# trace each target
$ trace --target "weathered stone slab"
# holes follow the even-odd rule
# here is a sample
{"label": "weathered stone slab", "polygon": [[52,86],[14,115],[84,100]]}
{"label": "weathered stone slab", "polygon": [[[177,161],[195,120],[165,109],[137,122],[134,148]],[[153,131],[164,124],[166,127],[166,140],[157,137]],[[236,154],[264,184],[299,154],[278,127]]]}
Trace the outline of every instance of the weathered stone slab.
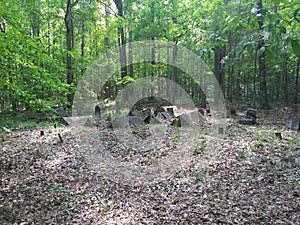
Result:
{"label": "weathered stone slab", "polygon": [[244,117],[238,120],[238,123],[244,125],[252,125],[256,124],[256,122],[255,118],[254,118],[250,116],[246,117],[248,116]]}
{"label": "weathered stone slab", "polygon": [[174,108],[170,107],[168,108],[166,108],[168,113],[171,117],[175,117],[174,110]]}
{"label": "weathered stone slab", "polygon": [[300,128],[300,119],[298,118],[293,118],[291,121],[290,129],[293,130],[298,131]]}
{"label": "weathered stone slab", "polygon": [[101,118],[101,107],[98,105],[96,105],[95,108],[95,116],[99,118]]}
{"label": "weathered stone slab", "polygon": [[178,126],[180,127],[185,126],[189,126],[193,125],[198,124],[201,122],[205,121],[205,119],[202,114],[197,110],[199,109],[194,109],[196,110],[189,110],[182,113],[175,114],[176,116],[172,123],[170,124],[173,126]]}

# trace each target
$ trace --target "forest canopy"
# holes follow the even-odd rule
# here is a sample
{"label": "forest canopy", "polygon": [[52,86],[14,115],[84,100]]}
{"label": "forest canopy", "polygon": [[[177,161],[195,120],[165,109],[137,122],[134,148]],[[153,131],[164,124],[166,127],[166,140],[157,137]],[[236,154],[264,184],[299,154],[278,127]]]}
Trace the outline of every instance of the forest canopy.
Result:
{"label": "forest canopy", "polygon": [[[168,65],[156,62],[160,52],[152,50],[152,62],[133,64],[131,43],[136,41],[155,40],[170,42],[174,45],[170,60],[176,61],[175,46],[182,46],[198,54],[214,73],[222,89],[226,101],[234,103],[245,102],[267,108],[273,105],[286,105],[299,103],[300,21],[300,3],[295,0],[252,1],[244,0],[216,0],[212,1],[184,0],[165,0],[161,1],[149,0],[137,1],[127,0],[17,0],[0,2],[0,112],[37,111],[46,111],[57,105],[70,106],[78,83],[86,70],[98,57],[113,49],[120,47],[119,59],[122,69],[108,81],[106,90],[102,97],[114,99],[122,85],[145,76],[159,76],[171,79],[183,87],[192,97],[195,102],[205,102],[205,97],[195,81],[182,71]],[[128,43],[129,48],[121,47]]]}

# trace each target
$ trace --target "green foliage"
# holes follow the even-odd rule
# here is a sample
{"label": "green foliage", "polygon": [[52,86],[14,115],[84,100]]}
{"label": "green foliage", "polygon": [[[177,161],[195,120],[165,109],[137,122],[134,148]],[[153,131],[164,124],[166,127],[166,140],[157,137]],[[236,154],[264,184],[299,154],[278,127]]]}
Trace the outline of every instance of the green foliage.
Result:
{"label": "green foliage", "polygon": [[239,151],[238,150],[237,155],[240,159],[244,159],[247,158],[247,153],[244,151]]}
{"label": "green foliage", "polygon": [[197,172],[193,174],[194,177],[196,182],[202,181],[204,179],[205,175],[203,172]]}
{"label": "green foliage", "polygon": [[300,56],[300,44],[295,40],[291,39],[291,43],[294,53],[298,56]]}
{"label": "green foliage", "polygon": [[194,152],[195,154],[199,154],[203,153],[204,150],[207,144],[206,138],[205,135],[201,135],[198,141],[197,140],[194,148]]}
{"label": "green foliage", "polygon": [[110,211],[110,206],[105,204],[106,203],[101,202],[100,204],[104,211],[105,213],[106,211],[106,213]]}
{"label": "green foliage", "polygon": [[46,127],[52,124],[51,123],[50,121],[42,121],[38,123],[37,124],[37,120],[33,119],[23,119],[24,115],[20,114],[21,115],[13,116],[7,116],[1,119],[0,122],[0,133],[3,132],[9,132],[15,130],[30,129]]}
{"label": "green foliage", "polygon": [[[208,0],[200,1],[196,0],[156,1],[149,0],[143,1],[131,1],[123,0],[124,8],[124,17],[115,16],[113,11],[103,14],[98,12],[105,12],[105,5],[98,1],[77,1],[73,6],[74,40],[74,47],[73,51],[67,51],[64,17],[66,2],[60,0],[46,1],[11,1],[5,0],[0,3],[0,24],[5,24],[5,31],[0,33],[0,102],[4,101],[4,112],[11,112],[27,110],[47,112],[53,105],[68,105],[67,96],[74,93],[77,85],[85,71],[98,56],[117,46],[119,41],[118,27],[123,27],[125,31],[125,38],[127,42],[131,41],[128,30],[132,32],[132,41],[145,40],[161,40],[170,41],[191,50],[201,57],[213,71],[214,52],[217,46],[226,49],[225,56],[221,60],[225,74],[225,96],[230,97],[230,101],[249,101],[255,103],[258,99],[259,79],[257,57],[265,54],[268,93],[270,100],[277,104],[279,99],[283,98],[288,86],[291,90],[295,89],[297,66],[297,58],[300,54],[299,15],[299,5],[292,1],[264,1],[262,14],[257,12],[257,7],[253,1],[236,1]],[[200,82],[191,80],[188,74],[179,71],[175,78],[173,67],[166,65],[172,62],[174,56],[170,48],[169,62],[161,63],[141,63],[133,65],[134,72],[133,77],[129,76],[121,78],[119,74],[110,80],[105,91],[108,97],[115,97],[121,87],[143,77],[153,75],[166,77],[175,81],[188,92],[193,92],[193,98],[198,103],[201,99],[200,89],[194,89]],[[67,84],[66,75],[66,54],[72,55],[72,66],[74,78],[74,84]],[[259,33],[257,21],[258,16],[262,18],[264,23],[263,33]],[[299,90],[288,92],[288,99],[298,98]],[[257,43],[262,34],[265,45],[257,50]],[[159,48],[155,48],[155,62],[160,57]],[[96,95],[93,90],[88,90],[90,95]],[[130,58],[127,54],[127,64]],[[112,10],[116,6],[111,5]]]}
{"label": "green foliage", "polygon": [[56,190],[62,191],[65,192],[69,192],[71,191],[57,184],[52,184],[51,187],[51,189]]}
{"label": "green foliage", "polygon": [[135,81],[134,78],[133,78],[129,76],[124,76],[126,77],[121,78],[119,82],[116,84],[121,85],[126,85],[130,83]]}

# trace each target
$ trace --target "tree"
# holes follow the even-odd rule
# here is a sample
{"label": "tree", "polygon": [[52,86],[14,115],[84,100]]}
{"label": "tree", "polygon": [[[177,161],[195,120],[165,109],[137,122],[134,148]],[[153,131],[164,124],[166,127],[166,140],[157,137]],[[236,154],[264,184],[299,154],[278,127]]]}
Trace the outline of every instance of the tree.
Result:
{"label": "tree", "polygon": [[126,55],[126,47],[125,28],[123,25],[124,14],[123,7],[123,1],[121,0],[114,0],[118,13],[118,24],[119,22],[118,29],[118,45],[120,49],[120,57],[121,73],[121,77],[123,78],[127,76],[127,72],[126,63],[127,62]]}
{"label": "tree", "polygon": [[266,67],[265,63],[266,53],[266,49],[264,41],[264,23],[263,18],[264,14],[263,9],[263,5],[262,0],[257,0],[257,22],[259,26],[259,38],[258,43],[259,55],[258,60],[259,68],[260,86],[261,106],[265,109],[269,108],[268,103],[267,91],[266,78]]}
{"label": "tree", "polygon": [[[73,81],[73,77],[72,58],[72,52],[74,48],[74,33],[73,22],[72,7],[71,0],[67,0],[67,5],[65,17],[66,34],[67,52],[68,50],[66,58],[67,60],[67,84],[72,85]],[[69,103],[69,107],[70,107],[73,101],[73,95],[71,92],[67,97]]]}

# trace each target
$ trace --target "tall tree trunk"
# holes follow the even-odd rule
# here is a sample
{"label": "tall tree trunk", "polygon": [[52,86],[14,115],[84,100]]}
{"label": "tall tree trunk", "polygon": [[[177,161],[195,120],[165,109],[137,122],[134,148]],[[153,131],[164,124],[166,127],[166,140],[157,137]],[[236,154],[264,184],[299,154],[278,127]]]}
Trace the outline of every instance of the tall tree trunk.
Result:
{"label": "tall tree trunk", "polygon": [[167,83],[166,92],[167,96],[170,96],[170,82],[171,78],[170,65],[170,48],[171,47],[167,46]]}
{"label": "tall tree trunk", "polygon": [[32,20],[31,24],[32,30],[32,37],[39,37],[40,35],[40,21],[41,21],[40,17],[41,9],[40,4],[38,0],[37,0],[33,2],[34,7],[32,13],[31,11],[32,16]]}
{"label": "tall tree trunk", "polygon": [[[74,34],[73,30],[73,26],[72,9],[71,0],[68,0],[67,4],[67,8],[65,18],[66,33],[67,53],[67,84],[71,85],[73,82],[73,76],[72,61],[72,57],[70,53],[74,48],[74,38],[73,34]],[[67,97],[68,103],[69,105],[67,106],[71,107],[73,99],[73,95],[71,92]]]}
{"label": "tall tree trunk", "polygon": [[[51,55],[51,22],[49,21],[47,21],[48,35],[47,33],[48,37],[47,39],[48,45],[47,47],[48,53],[49,58]],[[50,68],[49,69],[50,71]]]}
{"label": "tall tree trunk", "polygon": [[257,86],[256,88],[257,73],[257,60],[258,52],[256,47],[255,51],[254,60],[254,74],[253,85],[254,95],[253,99],[254,97],[254,102],[256,102],[256,98],[257,92],[256,93]]}
{"label": "tall tree trunk", "polygon": [[300,61],[300,56],[298,56],[297,65],[296,74],[295,89],[296,93],[295,94],[295,103],[299,102],[298,101],[298,96],[300,91],[299,88],[299,77]]}
{"label": "tall tree trunk", "polygon": [[177,74],[178,76],[177,63],[177,57],[178,47],[177,42],[178,42],[177,40],[173,46],[173,56],[172,60],[173,68],[172,81],[177,82],[178,79]]}
{"label": "tall tree trunk", "polygon": [[242,95],[241,91],[241,87],[242,67],[244,59],[244,54],[242,54],[241,59],[239,63],[237,74],[237,76],[235,88],[235,95],[234,95],[236,99],[241,99]]}
{"label": "tall tree trunk", "polygon": [[[120,50],[120,57],[121,73],[121,77],[123,77],[127,76],[127,71],[126,64],[127,60],[126,53],[126,46],[125,31],[125,27],[121,26],[119,26],[118,29],[118,33],[119,39],[118,43]],[[118,16],[122,18],[124,18],[123,4],[122,0],[113,0],[116,6],[118,12]]]}
{"label": "tall tree trunk", "polygon": [[[82,25],[81,30],[82,34],[81,41],[81,52],[82,62],[84,61],[85,51],[85,29],[86,31],[85,26],[85,20],[86,19],[82,18]],[[84,73],[85,69],[83,66],[81,69],[81,75],[85,74]]]}
{"label": "tall tree trunk", "polygon": [[234,52],[229,56],[230,60],[230,63],[228,67],[228,78],[227,95],[230,103],[231,101],[232,103],[233,97],[234,79],[235,65],[234,61],[235,57],[235,52],[237,52],[233,50],[234,48],[234,44],[235,46],[237,42],[237,38],[233,38],[230,34],[229,41],[229,48],[228,52]]}
{"label": "tall tree trunk", "polygon": [[[177,83],[178,77],[177,78],[178,74],[177,65],[177,60],[178,44],[177,46],[178,40],[176,40],[175,44],[173,46],[173,56],[172,60],[173,68],[172,66],[173,70],[172,77],[172,81],[175,83]],[[170,93],[172,94],[173,102],[177,102],[175,101],[180,99],[176,99],[180,96],[175,96],[174,93]],[[172,83],[172,87],[174,87],[173,85]]]}
{"label": "tall tree trunk", "polygon": [[288,69],[287,65],[288,57],[287,53],[283,53],[283,55],[284,61],[282,65],[283,75],[283,89],[282,87],[283,95],[283,104],[281,105],[288,105],[289,98],[288,93]]}
{"label": "tall tree trunk", "polygon": [[[150,89],[151,91],[150,96],[151,94],[151,99],[154,99],[154,84],[153,86],[155,71],[155,53],[156,55],[155,50],[155,46],[154,44],[151,50],[151,89]],[[154,42],[154,37],[152,39]]]}
{"label": "tall tree trunk", "polygon": [[[260,86],[260,90],[261,104],[262,108],[266,109],[269,108],[268,103],[267,89],[266,80],[266,70],[265,59],[266,55],[265,51],[264,34],[264,29],[263,16],[259,16],[257,20],[259,27],[259,33],[258,48],[260,53],[258,59],[259,66]],[[257,0],[258,13],[263,14],[263,7],[262,0]]]}
{"label": "tall tree trunk", "polygon": [[131,29],[129,32],[129,73],[131,77],[134,77],[134,73],[133,60],[133,45],[132,47],[133,35]]}
{"label": "tall tree trunk", "polygon": [[[218,46],[215,47],[214,64],[214,74],[221,90],[218,89],[216,84],[215,86],[214,95],[214,102],[217,103],[219,102],[219,99],[222,94],[224,95],[224,89],[225,85],[224,83],[225,79],[224,68],[224,63],[222,63],[222,59],[224,58],[225,54],[225,53],[224,49]],[[220,92],[221,91],[221,94]]]}

